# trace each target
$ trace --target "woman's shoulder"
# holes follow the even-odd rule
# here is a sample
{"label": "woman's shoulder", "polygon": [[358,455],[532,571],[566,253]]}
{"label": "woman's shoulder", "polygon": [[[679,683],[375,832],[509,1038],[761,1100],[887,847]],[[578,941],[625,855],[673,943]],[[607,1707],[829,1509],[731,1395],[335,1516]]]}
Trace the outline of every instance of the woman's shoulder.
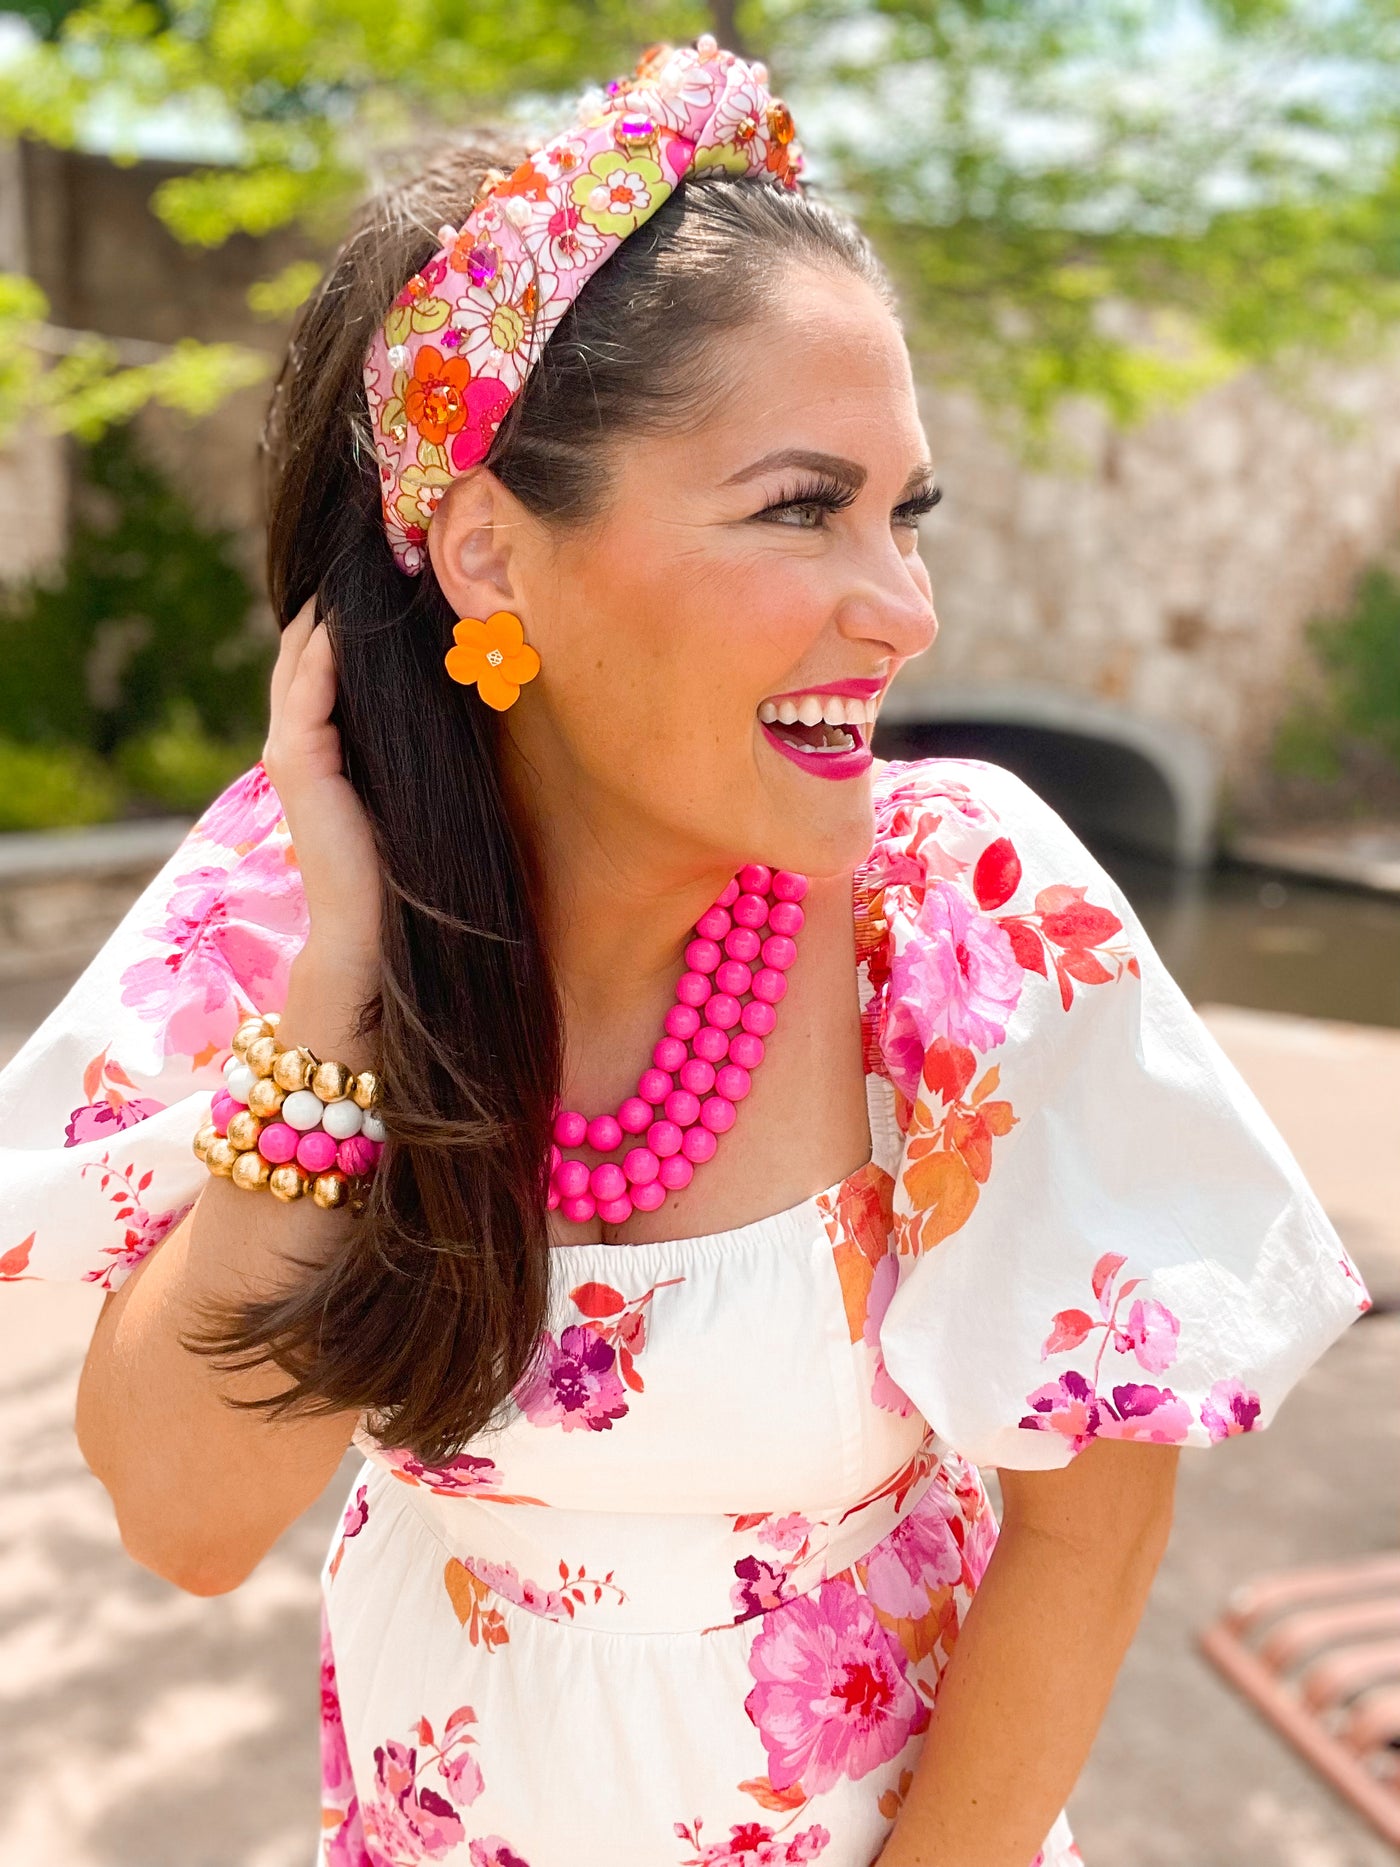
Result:
{"label": "woman's shoulder", "polygon": [[874,828],[870,865],[889,879],[914,879],[913,870],[930,868],[944,880],[970,873],[989,849],[1032,852],[1049,841],[1062,854],[1068,846],[1081,851],[1083,846],[1055,810],[1026,781],[1007,768],[977,758],[931,757],[922,759],[876,761],[873,780]]}

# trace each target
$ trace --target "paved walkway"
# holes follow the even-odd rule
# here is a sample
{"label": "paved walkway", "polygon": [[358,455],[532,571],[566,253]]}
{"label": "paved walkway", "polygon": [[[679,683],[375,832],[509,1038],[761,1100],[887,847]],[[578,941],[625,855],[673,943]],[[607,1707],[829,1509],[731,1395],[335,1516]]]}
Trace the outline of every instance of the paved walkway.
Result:
{"label": "paved walkway", "polygon": [[[311,1867],[316,1827],[316,1573],[356,1460],[235,1595],[206,1601],[183,1595],[128,1562],[118,1546],[105,1494],[82,1466],[70,1429],[75,1378],[99,1299],[89,1290],[24,1284],[0,1295],[0,1867]],[[1175,1535],[1095,1749],[1069,1807],[1089,1867],[1395,1867],[1396,1858],[1197,1657],[1193,1639],[1235,1583],[1266,1569],[1393,1548],[1400,1423],[1400,1033],[1213,1008],[1208,1021],[1283,1127],[1360,1262],[1379,1304],[1305,1377],[1268,1433],[1183,1457]],[[11,1045],[40,1003],[10,1009]]]}

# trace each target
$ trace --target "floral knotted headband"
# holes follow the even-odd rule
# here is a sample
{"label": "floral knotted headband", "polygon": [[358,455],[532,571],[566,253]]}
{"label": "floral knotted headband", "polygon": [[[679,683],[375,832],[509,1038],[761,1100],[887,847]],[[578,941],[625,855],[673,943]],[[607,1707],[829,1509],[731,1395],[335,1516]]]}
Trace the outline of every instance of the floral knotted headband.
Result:
{"label": "floral knotted headband", "polygon": [[507,175],[489,175],[462,227],[442,226],[440,249],[401,291],[368,348],[364,383],[375,436],[387,534],[399,569],[414,576],[424,568],[427,526],[450,480],[485,458],[501,421],[570,303],[625,238],[652,215],[688,173],[713,169],[768,178],[795,188],[804,162],[789,111],[768,89],[766,68],[723,49],[706,33],[691,46],[653,45],[631,73],[583,96],[575,123]]}

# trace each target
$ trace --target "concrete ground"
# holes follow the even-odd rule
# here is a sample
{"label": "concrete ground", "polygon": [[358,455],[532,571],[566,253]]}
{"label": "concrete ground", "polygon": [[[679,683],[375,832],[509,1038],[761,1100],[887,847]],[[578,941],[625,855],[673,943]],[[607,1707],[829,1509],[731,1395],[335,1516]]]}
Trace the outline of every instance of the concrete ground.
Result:
{"label": "concrete ground", "polygon": [[[316,1575],[356,1459],[235,1595],[207,1601],[186,1596],[131,1564],[120,1550],[105,1494],[83,1467],[70,1430],[75,1379],[99,1299],[91,1290],[20,1284],[0,1297],[0,1867],[310,1867],[316,1829]],[[1194,1640],[1236,1583],[1271,1569],[1395,1548],[1400,1425],[1400,1032],[1207,1007],[1208,1021],[1282,1127],[1359,1262],[1378,1304],[1302,1380],[1267,1433],[1183,1456],[1174,1539],[1069,1812],[1089,1867],[1395,1867],[1396,1856],[1197,1655]],[[45,990],[0,996],[0,1061],[44,1008]]]}

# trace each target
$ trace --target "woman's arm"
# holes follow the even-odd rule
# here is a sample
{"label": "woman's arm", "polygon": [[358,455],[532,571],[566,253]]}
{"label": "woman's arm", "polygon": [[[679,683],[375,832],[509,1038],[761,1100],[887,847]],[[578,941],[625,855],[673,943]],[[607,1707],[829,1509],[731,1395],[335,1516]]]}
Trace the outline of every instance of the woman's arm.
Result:
{"label": "woman's arm", "polygon": [[[113,1498],[122,1541],[132,1558],[193,1594],[225,1593],[244,1580],[278,1536],[325,1489],[348,1445],[358,1416],[345,1413],[279,1422],[228,1406],[226,1398],[266,1397],[287,1387],[287,1377],[272,1365],[232,1377],[180,1346],[180,1337],[202,1333],[203,1306],[266,1296],[298,1275],[293,1258],[321,1260],[338,1248],[354,1220],[346,1210],[321,1209],[309,1198],[287,1203],[211,1175],[190,1212],[107,1300],[99,1317],[79,1384],[76,1425],[82,1455]],[[352,1018],[370,987],[348,963],[306,947],[293,964],[280,1027],[286,1038],[357,1069],[373,1063],[351,1040]]]}
{"label": "woman's arm", "polygon": [[1118,1669],[1135,1633],[1170,1531],[1178,1448],[1099,1439],[1059,1471],[1002,1470],[1003,1528],[941,1682],[935,1716],[893,1833],[880,1856],[881,1867],[1029,1867],[1073,1787],[1097,1733]]}
{"label": "woman's arm", "polygon": [[[180,1344],[206,1331],[208,1306],[267,1297],[304,1275],[295,1260],[323,1261],[341,1246],[354,1219],[347,1210],[324,1210],[307,1198],[288,1204],[210,1175],[192,1209],[106,1303],[98,1321],[78,1391],[77,1431],[82,1454],[113,1497],[123,1542],[135,1559],[195,1594],[223,1593],[243,1580],[289,1523],[316,1498],[334,1473],[357,1423],[350,1413],[276,1421],[228,1406],[228,1400],[263,1398],[287,1389],[289,1379],[274,1365],[230,1376]],[[278,1035],[356,1070],[376,1064],[355,1036],[359,1011],[379,984],[380,878],[372,834],[360,802],[343,773],[338,731],[333,722],[336,686],[332,646],[312,598],[284,629],[271,684],[270,727],[262,760],[287,818],[305,891],[311,932],[291,968]]]}

